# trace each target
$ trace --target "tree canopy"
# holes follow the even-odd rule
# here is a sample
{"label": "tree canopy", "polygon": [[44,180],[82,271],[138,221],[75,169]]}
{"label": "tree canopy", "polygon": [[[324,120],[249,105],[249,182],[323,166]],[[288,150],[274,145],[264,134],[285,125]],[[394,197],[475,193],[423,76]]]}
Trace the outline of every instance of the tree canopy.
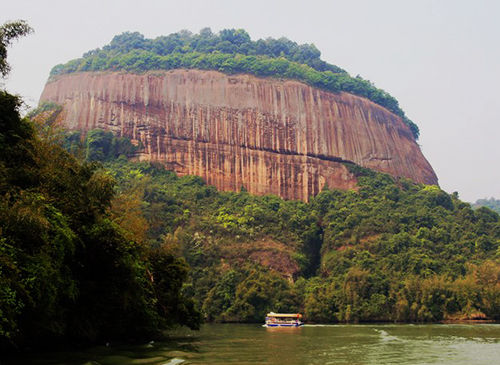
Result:
{"label": "tree canopy", "polygon": [[488,199],[479,199],[472,205],[476,208],[485,207],[487,207],[495,211],[500,214],[500,200],[492,197]]}
{"label": "tree canopy", "polygon": [[[113,159],[102,155],[105,166],[116,181],[121,207],[127,207],[131,201],[141,202],[138,210],[122,209],[131,213],[127,226],[148,227],[140,233],[152,247],[165,245],[185,258],[191,268],[188,281],[182,291],[197,301],[206,319],[213,321],[261,321],[269,310],[305,313],[307,321],[322,322],[394,321],[439,321],[445,319],[476,318],[500,319],[500,216],[487,208],[472,209],[470,205],[459,200],[456,194],[448,194],[435,186],[428,186],[378,173],[350,164],[345,165],[358,177],[358,191],[344,191],[326,188],[308,203],[283,200],[276,196],[253,196],[243,189],[239,192],[220,192],[196,176],[179,177],[161,166],[146,162],[136,163],[116,155]],[[100,146],[87,143],[84,139],[80,146],[88,157]],[[140,224],[131,218],[141,215],[148,224]],[[90,138],[104,131],[89,133]]]}
{"label": "tree canopy", "polygon": [[2,77],[6,77],[10,70],[10,66],[7,61],[7,48],[13,41],[22,36],[24,36],[34,31],[26,22],[22,20],[17,21],[4,23],[0,28],[0,73]]}
{"label": "tree canopy", "polygon": [[82,57],[54,67],[51,72],[51,76],[67,73],[76,72],[110,70],[122,70],[141,73],[151,70],[167,70],[181,68],[215,70],[229,74],[240,73],[247,73],[262,77],[274,77],[298,80],[310,85],[332,92],[344,91],[367,98],[396,114],[410,127],[414,137],[418,140],[419,132],[418,126],[407,117],[396,99],[385,91],[376,87],[370,82],[358,76],[352,77],[345,70],[321,60],[321,52],[312,44],[298,44],[286,38],[274,39],[270,38],[253,41],[244,29],[226,29],[215,34],[208,28],[204,28],[197,35],[186,30],[153,39],[147,39],[139,32],[126,32],[114,37],[109,45],[85,53]]}
{"label": "tree canopy", "polygon": [[[174,254],[161,245],[152,248],[146,245],[135,222],[121,210],[121,201],[115,194],[113,177],[98,163],[92,161],[114,153],[128,153],[130,145],[120,140],[104,151],[100,150],[107,135],[98,132],[88,138],[93,153],[88,156],[89,162],[81,161],[65,150],[59,136],[50,135],[50,129],[20,116],[21,99],[0,89],[0,352],[72,341],[96,342],[112,339],[149,338],[174,325],[186,325],[196,329],[202,321],[192,299],[183,295],[182,288],[188,274],[188,267],[184,259]],[[5,43],[30,29],[25,23],[3,26],[0,35]],[[134,201],[128,203],[126,212],[134,211],[135,207]],[[42,110],[49,112],[58,107],[47,104]],[[8,73],[7,61],[2,57],[3,72]]]}

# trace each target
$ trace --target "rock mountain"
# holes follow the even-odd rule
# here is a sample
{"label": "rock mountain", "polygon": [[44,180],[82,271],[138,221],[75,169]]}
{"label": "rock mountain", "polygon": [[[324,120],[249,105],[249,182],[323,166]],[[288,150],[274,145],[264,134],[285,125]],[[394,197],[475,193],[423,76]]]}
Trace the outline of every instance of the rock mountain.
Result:
{"label": "rock mountain", "polygon": [[190,174],[202,176],[207,182],[223,190],[238,190],[242,187],[255,194],[275,194],[288,199],[300,199],[306,201],[321,190],[324,185],[343,189],[356,188],[356,177],[344,166],[346,162],[428,184],[437,184],[437,177],[415,141],[409,128],[398,116],[370,100],[344,92],[334,93],[321,90],[297,81],[257,77],[245,74],[229,75],[215,71],[177,69],[168,71],[152,71],[140,74],[121,72],[81,72],[58,75],[49,80],[41,96],[41,102],[52,102],[62,105],[61,120],[68,129],[86,131],[97,128],[113,131],[117,135],[127,137],[140,147],[138,159],[160,162],[181,175]]}

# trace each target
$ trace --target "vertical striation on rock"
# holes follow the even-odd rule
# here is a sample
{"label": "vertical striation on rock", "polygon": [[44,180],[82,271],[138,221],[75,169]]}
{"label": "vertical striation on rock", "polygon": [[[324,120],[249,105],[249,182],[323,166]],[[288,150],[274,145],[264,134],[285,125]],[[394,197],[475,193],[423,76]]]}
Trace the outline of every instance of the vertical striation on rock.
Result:
{"label": "vertical striation on rock", "polygon": [[99,127],[140,142],[143,147],[138,159],[158,161],[180,174],[192,174],[201,176],[210,184],[224,190],[239,190],[243,185],[250,193],[263,194],[272,193],[288,199],[306,200],[319,192],[326,182],[330,187],[347,189],[356,187],[356,179],[340,161],[349,161],[364,167],[429,184],[437,184],[437,178],[432,168],[422,154],[409,129],[400,118],[382,107],[366,99],[346,93],[335,94],[316,89],[299,82],[257,78],[249,75],[228,75],[213,71],[187,70],[149,72],[145,74],[113,73],[77,73],[62,75],[48,82],[41,96],[41,102],[48,101],[63,105],[64,124],[70,129],[87,131]]}

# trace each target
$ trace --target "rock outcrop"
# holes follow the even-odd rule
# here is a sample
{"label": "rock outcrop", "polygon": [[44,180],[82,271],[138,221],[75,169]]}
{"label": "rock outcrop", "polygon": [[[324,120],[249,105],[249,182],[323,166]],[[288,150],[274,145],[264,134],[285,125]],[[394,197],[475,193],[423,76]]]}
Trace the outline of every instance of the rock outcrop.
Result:
{"label": "rock outcrop", "polygon": [[118,72],[65,74],[48,81],[40,100],[63,105],[63,119],[67,128],[75,130],[105,129],[130,138],[142,147],[138,159],[158,161],[180,174],[199,175],[219,189],[238,190],[243,186],[251,193],[261,194],[272,193],[284,198],[305,200],[319,192],[326,182],[330,187],[345,189],[356,187],[356,180],[342,162],[352,162],[364,167],[429,184],[437,184],[437,177],[414,140],[410,130],[399,117],[369,100],[346,93],[335,94],[316,89],[299,82],[259,78],[247,75],[228,75],[213,71],[187,70],[149,72],[141,75]]}

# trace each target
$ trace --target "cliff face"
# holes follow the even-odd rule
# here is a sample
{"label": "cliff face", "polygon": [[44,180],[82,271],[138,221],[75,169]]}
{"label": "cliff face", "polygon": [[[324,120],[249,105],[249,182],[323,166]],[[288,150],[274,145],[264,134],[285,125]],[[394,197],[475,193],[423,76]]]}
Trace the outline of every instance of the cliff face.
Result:
{"label": "cliff face", "polygon": [[259,78],[247,75],[230,76],[214,71],[176,70],[151,72],[143,75],[120,73],[80,73],[63,75],[47,84],[40,99],[63,105],[63,120],[68,128],[83,130],[102,128],[130,138],[143,146],[139,159],[159,161],[180,174],[199,175],[219,189],[238,190],[243,186],[250,192],[258,194],[273,193],[285,198],[306,200],[321,190],[324,185],[346,189],[355,187],[356,179],[340,161],[350,161],[365,167],[429,184],[437,184],[437,178],[432,168],[423,156],[408,127],[394,114],[368,100],[346,93],[333,94],[319,90],[298,82]]}

